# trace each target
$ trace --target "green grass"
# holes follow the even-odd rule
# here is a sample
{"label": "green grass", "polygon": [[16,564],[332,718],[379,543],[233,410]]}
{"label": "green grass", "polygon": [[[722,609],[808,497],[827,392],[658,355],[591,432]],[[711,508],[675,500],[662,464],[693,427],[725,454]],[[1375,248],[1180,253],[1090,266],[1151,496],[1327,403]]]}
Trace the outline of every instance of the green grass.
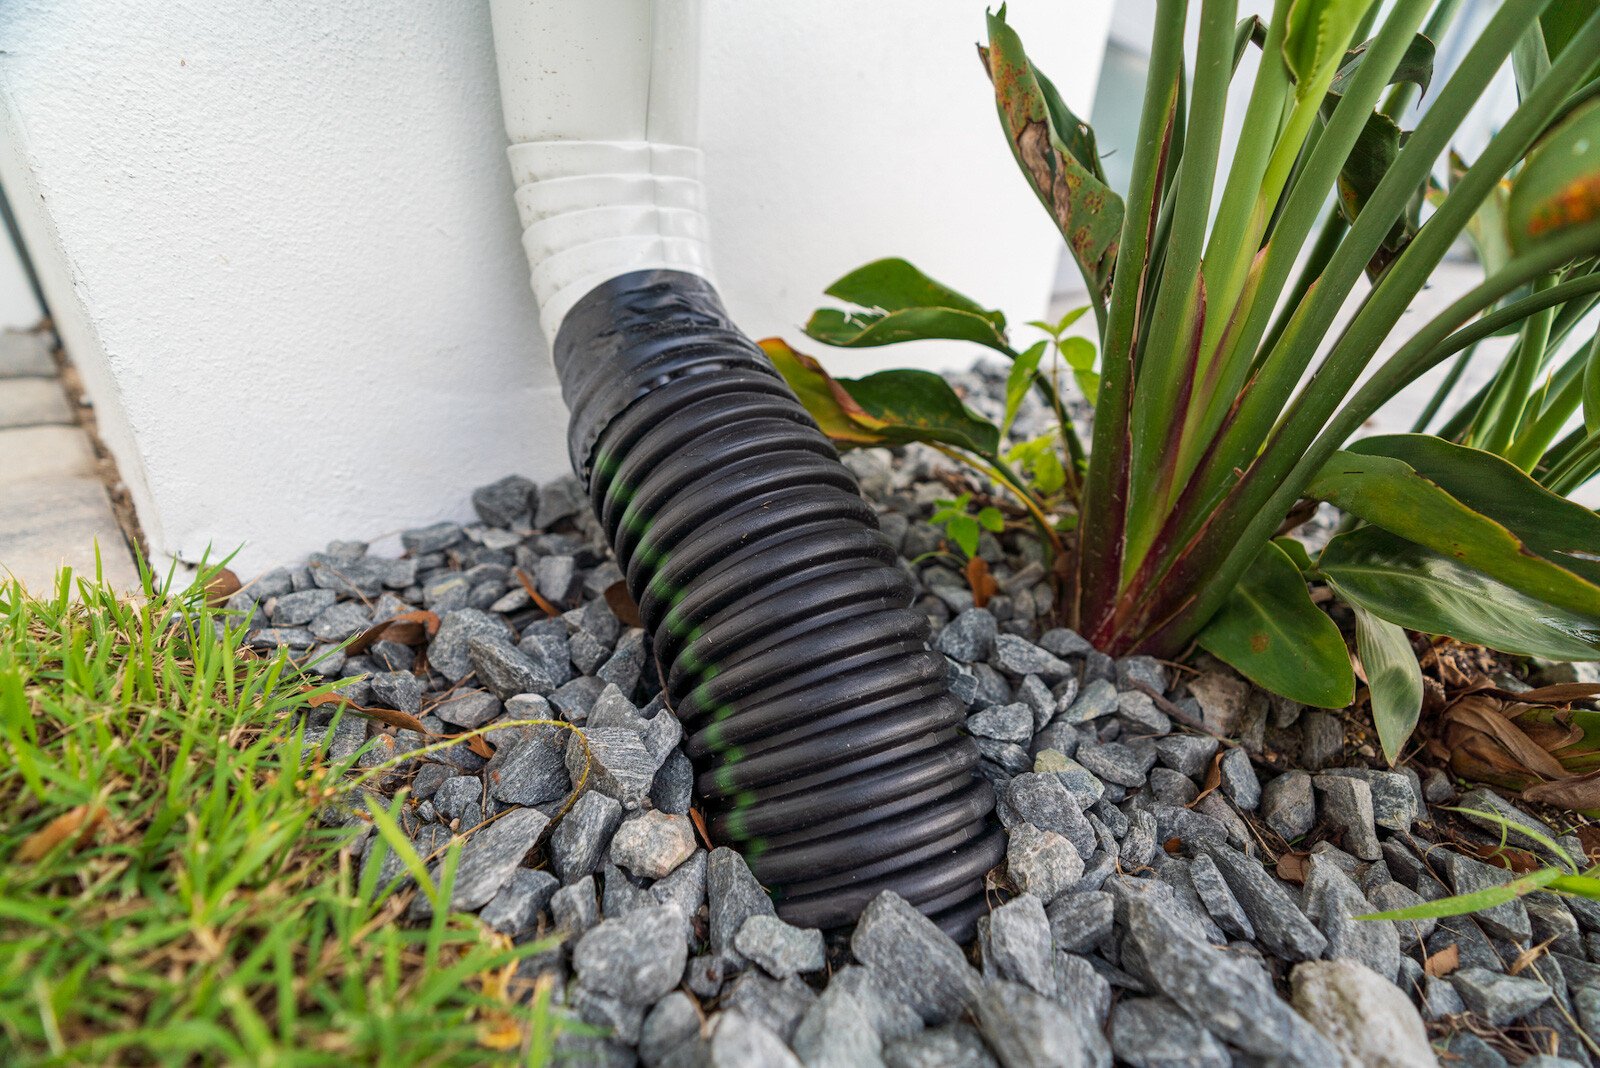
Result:
{"label": "green grass", "polygon": [[[18,585],[0,585],[0,1065],[208,1064],[542,1064],[553,1040],[547,993],[515,980],[516,963],[542,946],[514,946],[470,916],[439,909],[427,928],[402,925],[411,892],[376,886],[377,863],[364,868],[347,849],[357,831],[325,829],[315,815],[324,804],[362,805],[346,761],[330,762],[319,747],[303,751],[304,680],[282,657],[255,658],[244,648],[242,625],[206,607],[199,585],[180,595],[135,604],[64,573],[50,597],[29,597]],[[441,887],[426,891],[446,901],[460,840],[447,853]],[[385,850],[392,836],[379,834],[371,848]]]}

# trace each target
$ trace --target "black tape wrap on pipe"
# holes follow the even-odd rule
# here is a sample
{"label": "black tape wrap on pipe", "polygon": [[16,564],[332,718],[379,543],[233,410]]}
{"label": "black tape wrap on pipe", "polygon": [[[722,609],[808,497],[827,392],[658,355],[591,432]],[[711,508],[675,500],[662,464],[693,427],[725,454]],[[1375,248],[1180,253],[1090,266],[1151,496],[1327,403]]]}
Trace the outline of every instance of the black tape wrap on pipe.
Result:
{"label": "black tape wrap on pipe", "polygon": [[984,909],[983,876],[1004,854],[990,785],[976,773],[976,746],[959,730],[965,709],[948,691],[945,659],[927,648],[928,620],[910,607],[913,590],[850,473],[759,348],[732,326],[709,282],[678,271],[640,271],[608,281],[585,296],[565,318],[554,346],[556,366],[571,415],[569,449],[650,634],[669,705],[684,724],[700,797],[714,840],[740,850],[790,923],[831,928],[849,924],[882,889],[898,892],[952,933],[964,938]]}

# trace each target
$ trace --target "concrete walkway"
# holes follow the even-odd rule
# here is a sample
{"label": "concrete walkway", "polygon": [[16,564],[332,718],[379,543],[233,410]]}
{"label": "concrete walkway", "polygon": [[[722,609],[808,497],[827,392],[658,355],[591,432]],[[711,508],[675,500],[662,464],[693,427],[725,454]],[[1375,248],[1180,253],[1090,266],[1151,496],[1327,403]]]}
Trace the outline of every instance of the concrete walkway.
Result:
{"label": "concrete walkway", "polygon": [[63,564],[86,576],[94,575],[97,544],[106,581],[120,590],[137,589],[138,573],[97,470],[95,456],[88,435],[75,421],[51,356],[47,335],[0,332],[0,576],[14,574],[34,593],[47,593]]}

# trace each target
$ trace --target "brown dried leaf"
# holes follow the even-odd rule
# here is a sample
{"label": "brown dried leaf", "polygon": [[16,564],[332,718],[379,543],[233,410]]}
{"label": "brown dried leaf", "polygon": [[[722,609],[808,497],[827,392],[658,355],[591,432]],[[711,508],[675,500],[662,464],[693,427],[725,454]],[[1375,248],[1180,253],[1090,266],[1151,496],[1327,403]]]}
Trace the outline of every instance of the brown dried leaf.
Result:
{"label": "brown dried leaf", "polygon": [[1206,775],[1204,785],[1195,798],[1185,806],[1192,809],[1220,786],[1221,778],[1220,765],[1226,750],[1220,746],[1212,759]]}
{"label": "brown dried leaf", "polygon": [[530,577],[522,569],[516,568],[513,573],[535,604],[551,618],[559,617],[563,613],[560,609],[553,605],[539,593]]}
{"label": "brown dried leaf", "polygon": [[1442,949],[1430,955],[1424,963],[1424,971],[1426,975],[1437,978],[1442,978],[1449,975],[1460,967],[1460,959],[1461,955],[1459,945],[1454,942]]}
{"label": "brown dried leaf", "polygon": [[1575,834],[1579,839],[1586,856],[1591,863],[1600,862],[1600,825],[1588,824],[1576,829]]}
{"label": "brown dried leaf", "polygon": [[701,841],[708,850],[716,848],[712,842],[702,814],[697,807],[690,807],[689,815]]}
{"label": "brown dried leaf", "polygon": [[1291,851],[1281,855],[1276,864],[1276,873],[1280,879],[1300,885],[1304,883],[1309,871],[1309,853]]}
{"label": "brown dried leaf", "polygon": [[218,571],[206,585],[206,599],[209,606],[219,607],[242,588],[242,583],[235,573],[228,569],[224,568]]}
{"label": "brown dried leaf", "polygon": [[1524,790],[1521,795],[1524,800],[1549,804],[1568,809],[1581,810],[1600,808],[1600,768],[1584,775],[1571,777],[1558,781],[1541,783]]}
{"label": "brown dried leaf", "polygon": [[420,719],[408,713],[385,708],[362,706],[346,698],[333,694],[321,694],[308,699],[313,708],[332,704],[340,706],[351,712],[400,728],[414,731],[425,736],[434,736]]}
{"label": "brown dried leaf", "polygon": [[978,608],[986,607],[990,599],[998,590],[998,584],[994,578],[987,563],[982,557],[974,556],[968,560],[965,569],[965,575],[972,593],[974,606]]}
{"label": "brown dried leaf", "polygon": [[1519,975],[1547,952],[1548,947],[1554,939],[1553,938],[1544,942],[1533,945],[1521,951],[1506,971],[1513,976]]}
{"label": "brown dried leaf", "polygon": [[346,650],[349,655],[358,655],[364,652],[379,640],[388,640],[411,646],[423,644],[437,633],[441,622],[436,613],[428,610],[415,610],[400,614],[372,625],[351,641]]}
{"label": "brown dried leaf", "polygon": [[630,594],[624,581],[619,580],[606,588],[603,595],[606,602],[615,616],[627,626],[632,627],[642,626],[639,608]]}
{"label": "brown dried leaf", "polygon": [[1536,744],[1514,723],[1501,714],[1499,702],[1480,694],[1473,694],[1457,700],[1443,713],[1447,728],[1475,730],[1487,735],[1502,746],[1514,763],[1511,770],[1522,769],[1547,779],[1565,778],[1569,774],[1554,757]]}
{"label": "brown dried leaf", "polygon": [[62,842],[73,839],[73,849],[83,845],[104,817],[106,811],[100,806],[80,805],[57,817],[28,837],[17,850],[13,859],[20,863],[31,863],[40,859]]}

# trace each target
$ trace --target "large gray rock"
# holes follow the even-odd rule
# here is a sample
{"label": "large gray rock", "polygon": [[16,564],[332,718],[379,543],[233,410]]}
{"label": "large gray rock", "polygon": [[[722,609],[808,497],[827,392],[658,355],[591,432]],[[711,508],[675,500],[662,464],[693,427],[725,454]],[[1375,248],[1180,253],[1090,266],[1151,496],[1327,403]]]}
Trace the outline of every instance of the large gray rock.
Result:
{"label": "large gray rock", "polygon": [[1292,842],[1308,833],[1316,822],[1316,807],[1311,775],[1303,771],[1294,769],[1277,776],[1263,788],[1259,814],[1269,827],[1288,842]]}
{"label": "large gray rock", "polygon": [[506,814],[470,836],[461,852],[451,899],[451,908],[460,911],[475,911],[490,901],[511,878],[523,858],[534,846],[550,820],[536,809],[520,808]]}
{"label": "large gray rock", "polygon": [[1361,962],[1388,982],[1394,982],[1399,973],[1401,954],[1399,937],[1394,924],[1388,921],[1360,920],[1355,917],[1376,911],[1353,880],[1333,861],[1322,855],[1312,854],[1302,894],[1303,910],[1328,940],[1327,957],[1331,959],[1351,959]]}
{"label": "large gray rock", "polygon": [[825,947],[821,930],[795,927],[774,916],[757,913],[746,920],[735,937],[735,949],[779,980],[796,974],[820,971],[825,963]]}
{"label": "large gray rock", "polygon": [[1055,1002],[1018,983],[1001,981],[987,985],[975,1003],[980,1031],[1004,1068],[1110,1068],[1111,1050],[1098,1021],[1083,1005],[1071,1002]]}
{"label": "large gray rock", "polygon": [[1208,845],[1206,849],[1256,930],[1259,941],[1272,953],[1291,961],[1316,959],[1323,954],[1328,942],[1301,910],[1285,886],[1267,872],[1260,864],[1226,845]]}
{"label": "large gray rock", "polygon": [[707,1052],[707,1064],[712,1068],[801,1068],[801,1063],[776,1034],[760,1022],[737,1010],[726,1010],[716,1017]]}
{"label": "large gray rock", "polygon": [[622,819],[621,802],[591,789],[585,792],[562,818],[551,835],[549,850],[552,865],[564,883],[574,883],[595,871]]}
{"label": "large gray rock", "polygon": [[1004,811],[1014,818],[1013,822],[1027,822],[1042,830],[1052,831],[1068,839],[1082,858],[1089,859],[1097,845],[1094,831],[1084,816],[1078,800],[1057,774],[1028,772],[1014,777],[1006,787]]}
{"label": "large gray rock", "polygon": [[669,905],[638,908],[617,919],[606,919],[579,939],[573,954],[573,966],[580,985],[632,1005],[650,1005],[672,990],[682,978],[688,950],[682,935],[681,914]]}
{"label": "large gray rock", "polygon": [[1229,1068],[1233,1061],[1227,1049],[1218,1039],[1188,1016],[1176,1003],[1165,997],[1136,997],[1120,1001],[1111,1013],[1111,1044],[1117,1059],[1135,1068]]}
{"label": "large gray rock", "polygon": [[793,1048],[806,1068],[875,1068],[882,1065],[882,1040],[857,1000],[846,990],[830,985],[808,1011],[794,1034]]}
{"label": "large gray rock", "polygon": [[547,696],[556,690],[555,681],[541,666],[507,640],[473,636],[467,643],[469,660],[477,677],[486,687],[504,702],[519,694],[532,693]]}
{"label": "large gray rock", "polygon": [[693,827],[686,816],[668,814],[652,810],[626,820],[616,831],[611,841],[611,858],[615,863],[636,875],[651,879],[664,878],[695,853],[696,845]]}
{"label": "large gray rock", "polygon": [[662,762],[653,756],[637,731],[620,725],[586,728],[581,738],[575,734],[569,739],[566,751],[566,765],[573,782],[580,782],[587,768],[588,781],[599,791],[618,800],[629,812],[640,808],[648,797],[656,771]]}
{"label": "large gray rock", "polygon": [[[1449,850],[1441,850],[1437,856],[1445,874],[1456,894],[1467,894],[1503,885],[1515,877],[1513,873]],[[1532,935],[1531,922],[1522,901],[1515,898],[1497,905],[1475,911],[1473,917],[1486,933],[1516,942],[1528,942]]]}
{"label": "large gray rock", "polygon": [[957,1018],[974,1004],[981,986],[979,978],[954,941],[900,896],[885,890],[868,905],[851,936],[851,948],[856,959],[871,969],[875,980],[888,996],[906,1002],[929,1024],[941,1024]]}
{"label": "large gray rock", "polygon": [[953,1024],[931,1029],[885,1045],[883,1056],[888,1068],[997,1068],[998,1063],[975,1029],[964,1023]]}
{"label": "large gray rock", "polygon": [[1338,1050],[1279,998],[1266,971],[1245,957],[1206,943],[1188,926],[1176,919],[1158,897],[1146,896],[1127,901],[1128,943],[1136,951],[1149,981],[1210,1032],[1246,1051],[1287,1064],[1339,1068],[1344,1061]]}
{"label": "large gray rock", "polygon": [[719,847],[708,854],[707,887],[709,910],[709,943],[714,952],[736,954],[735,939],[748,918],[757,915],[776,916],[773,901],[751,873],[742,856],[727,847]]}
{"label": "large gray rock", "polygon": [[1034,895],[1042,902],[1049,903],[1076,884],[1084,875],[1084,863],[1077,849],[1063,836],[1050,831],[1041,830],[1028,823],[1022,823],[1012,829],[1007,847],[1007,872],[1020,891]]}
{"label": "large gray rock", "polygon": [[1450,980],[1469,1010],[1495,1027],[1502,1027],[1522,1018],[1552,998],[1552,989],[1536,979],[1502,974],[1480,967],[1462,968],[1450,976]]}
{"label": "large gray rock", "polygon": [[1045,997],[1055,997],[1057,992],[1052,956],[1052,926],[1040,899],[1030,894],[1022,894],[994,910],[988,917],[988,939],[989,957],[1001,978],[1023,983]]}
{"label": "large gray rock", "polygon": [[1422,1019],[1406,995],[1387,980],[1355,960],[1302,962],[1292,971],[1293,1003],[1302,1016],[1345,1055],[1347,1064],[1377,1068],[1432,1068],[1436,1063]]}
{"label": "large gray rock", "polygon": [[453,683],[458,682],[472,670],[469,652],[469,642],[474,638],[493,640],[508,640],[511,636],[508,626],[498,617],[476,609],[462,608],[444,614],[439,629],[428,646],[428,660],[431,667]]}

